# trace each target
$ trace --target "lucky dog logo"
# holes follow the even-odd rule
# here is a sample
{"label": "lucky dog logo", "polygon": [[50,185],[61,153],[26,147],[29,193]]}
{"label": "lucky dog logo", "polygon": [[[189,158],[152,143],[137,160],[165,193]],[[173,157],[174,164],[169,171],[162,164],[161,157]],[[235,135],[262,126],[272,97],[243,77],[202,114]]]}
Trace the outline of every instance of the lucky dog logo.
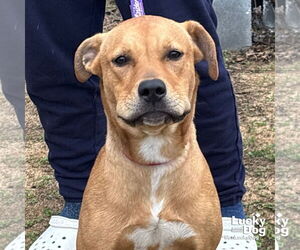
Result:
{"label": "lucky dog logo", "polygon": [[287,227],[289,219],[288,218],[284,218],[282,214],[281,213],[277,213],[275,217],[275,235],[280,236],[281,236],[285,237],[289,235],[289,228]]}
{"label": "lucky dog logo", "polygon": [[256,213],[256,214],[249,218],[243,219],[235,218],[233,215],[232,220],[232,225],[238,225],[243,226],[243,233],[246,234],[252,233],[253,235],[264,236],[266,235],[266,230],[265,226],[266,222],[266,219],[261,217],[262,216],[258,213]]}
{"label": "lucky dog logo", "polygon": [[[253,235],[262,237],[266,235],[266,219],[262,217],[259,213],[257,213],[251,217],[244,219],[240,219],[233,216],[231,220],[232,225],[241,226],[243,226],[243,233],[246,234],[252,233]],[[288,236],[289,231],[287,226],[288,224],[289,219],[283,217],[281,213],[279,213],[275,215],[275,235],[277,236],[281,236],[285,237]]]}

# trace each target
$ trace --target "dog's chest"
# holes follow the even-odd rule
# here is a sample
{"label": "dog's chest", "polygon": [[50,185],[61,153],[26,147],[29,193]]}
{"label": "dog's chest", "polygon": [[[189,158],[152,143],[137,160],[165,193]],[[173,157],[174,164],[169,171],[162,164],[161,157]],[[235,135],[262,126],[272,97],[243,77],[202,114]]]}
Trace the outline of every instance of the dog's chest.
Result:
{"label": "dog's chest", "polygon": [[143,159],[144,160],[148,162],[165,162],[169,161],[169,159],[162,155],[162,149],[166,144],[166,142],[167,138],[160,136],[148,136],[142,140],[139,146],[139,153],[140,155]]}
{"label": "dog's chest", "polygon": [[128,239],[134,243],[134,250],[148,250],[149,247],[158,246],[158,250],[164,249],[170,245],[177,240],[182,240],[187,239],[195,235],[195,234],[191,227],[185,223],[174,221],[167,221],[159,217],[160,213],[164,208],[164,198],[158,198],[157,193],[161,183],[161,181],[164,176],[169,170],[169,166],[160,166],[154,168],[151,177],[151,190],[149,199],[150,201],[150,209],[151,215],[150,215],[148,224],[144,226],[146,227],[137,228],[130,234],[128,235]]}

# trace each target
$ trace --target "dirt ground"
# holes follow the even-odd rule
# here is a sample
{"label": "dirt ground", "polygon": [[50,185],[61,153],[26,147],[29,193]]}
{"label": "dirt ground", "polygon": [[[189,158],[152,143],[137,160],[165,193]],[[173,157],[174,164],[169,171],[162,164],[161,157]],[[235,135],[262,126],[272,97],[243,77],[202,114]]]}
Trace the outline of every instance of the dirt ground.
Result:
{"label": "dirt ground", "polygon": [[1,202],[0,211],[0,249],[4,249],[8,242],[16,237],[20,232],[24,230],[24,206],[25,202],[24,191],[24,170],[23,168],[25,160],[24,153],[24,147],[23,132],[19,125],[15,114],[13,108],[10,104],[4,97],[0,87],[0,166],[0,198]]}
{"label": "dirt ground", "polygon": [[[237,100],[240,124],[244,142],[244,160],[246,168],[246,182],[247,192],[244,198],[246,213],[250,216],[258,212],[267,220],[267,235],[258,239],[259,250],[274,249],[274,174],[274,164],[275,160],[274,143],[274,47],[259,41],[252,47],[238,52],[224,52],[225,59],[232,78]],[[63,202],[58,192],[58,186],[53,176],[53,172],[47,160],[47,148],[44,142],[43,131],[35,107],[27,97],[26,104],[26,223],[26,238],[27,248],[47,227],[50,216],[59,212],[62,207]],[[107,31],[121,20],[114,6],[110,5],[107,10],[105,26]]]}

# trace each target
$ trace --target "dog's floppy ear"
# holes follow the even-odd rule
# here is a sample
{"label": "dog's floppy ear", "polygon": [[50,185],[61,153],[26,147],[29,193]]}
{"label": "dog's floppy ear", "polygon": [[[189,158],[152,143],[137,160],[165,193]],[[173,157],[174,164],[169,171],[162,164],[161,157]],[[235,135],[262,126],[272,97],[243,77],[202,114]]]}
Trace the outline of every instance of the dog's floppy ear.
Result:
{"label": "dog's floppy ear", "polygon": [[83,41],[77,49],[75,54],[74,63],[75,74],[78,81],[83,82],[87,81],[91,76],[93,74],[99,74],[99,71],[101,71],[100,67],[100,63],[95,63],[95,59],[98,54],[100,50],[100,47],[104,37],[104,34],[97,34]]}
{"label": "dog's floppy ear", "polygon": [[215,44],[213,40],[209,34],[204,28],[202,25],[197,22],[193,21],[187,21],[183,23],[183,24],[185,28],[189,34],[192,38],[197,47],[198,50],[199,48],[202,53],[198,52],[200,51],[196,51],[195,55],[195,62],[197,62],[202,59],[202,55],[203,52],[204,58],[208,63],[209,69],[209,75],[213,80],[217,80],[219,75],[219,73],[217,57]]}

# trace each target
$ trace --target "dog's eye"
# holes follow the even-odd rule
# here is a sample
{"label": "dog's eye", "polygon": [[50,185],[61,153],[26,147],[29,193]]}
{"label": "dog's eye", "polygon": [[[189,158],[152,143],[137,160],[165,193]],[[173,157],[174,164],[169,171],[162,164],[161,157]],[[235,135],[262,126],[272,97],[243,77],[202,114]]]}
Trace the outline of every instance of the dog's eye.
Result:
{"label": "dog's eye", "polygon": [[169,52],[168,51],[167,58],[170,60],[177,60],[182,57],[183,53],[177,50],[173,50]]}
{"label": "dog's eye", "polygon": [[114,61],[112,62],[118,66],[123,66],[128,63],[130,59],[128,59],[130,58],[124,55],[120,55],[122,56],[119,56],[113,60]]}

